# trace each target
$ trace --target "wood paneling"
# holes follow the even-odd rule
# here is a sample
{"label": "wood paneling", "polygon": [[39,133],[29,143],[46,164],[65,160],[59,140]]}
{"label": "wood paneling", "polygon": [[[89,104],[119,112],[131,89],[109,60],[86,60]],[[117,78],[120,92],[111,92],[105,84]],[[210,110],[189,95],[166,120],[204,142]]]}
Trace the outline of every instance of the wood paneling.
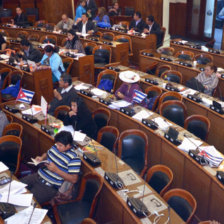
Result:
{"label": "wood paneling", "polygon": [[169,33],[172,35],[178,35],[185,36],[186,34],[187,16],[187,4],[185,3],[170,3],[169,24]]}

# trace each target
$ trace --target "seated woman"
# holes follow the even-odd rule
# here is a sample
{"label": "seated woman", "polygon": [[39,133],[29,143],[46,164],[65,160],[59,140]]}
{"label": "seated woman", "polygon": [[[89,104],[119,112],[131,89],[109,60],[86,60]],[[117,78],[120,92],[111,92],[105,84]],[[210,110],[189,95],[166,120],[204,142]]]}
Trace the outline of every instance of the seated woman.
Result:
{"label": "seated woman", "polygon": [[212,95],[213,90],[217,87],[219,79],[218,78],[216,74],[217,70],[217,68],[215,66],[211,65],[207,65],[204,71],[197,75],[196,79],[203,85],[205,89],[204,92],[205,94]]}
{"label": "seated woman", "polygon": [[60,80],[61,74],[65,72],[65,71],[62,60],[58,53],[57,53],[55,48],[53,44],[48,44],[44,49],[45,54],[44,55],[41,60],[40,63],[37,64],[42,66],[39,67],[39,69],[45,69],[50,67],[52,71],[52,75],[53,83],[57,82]]}
{"label": "seated woman", "polygon": [[71,30],[73,29],[69,30],[67,36],[68,40],[66,42],[64,47],[67,49],[71,49],[74,50],[75,53],[85,53],[84,49],[80,40],[79,41],[79,37],[76,34],[75,30]]}
{"label": "seated woman", "polygon": [[95,139],[96,137],[96,132],[97,128],[95,123],[92,117],[91,113],[84,102],[80,99],[74,98],[71,101],[71,110],[68,114],[68,115],[64,117],[63,122],[64,120],[64,125],[72,125],[74,129],[75,130],[79,131],[80,130],[88,136]]}
{"label": "seated woman", "polygon": [[110,20],[108,15],[106,15],[106,9],[104,7],[100,7],[98,10],[98,14],[95,18],[94,20],[95,20],[97,24],[97,26],[102,27],[111,27]]}
{"label": "seated woman", "polygon": [[136,73],[129,71],[125,71],[127,72],[122,72],[119,74],[119,78],[123,81],[122,85],[119,87],[115,93],[115,96],[120,99],[122,99],[129,102],[132,102],[134,94],[135,94],[134,90],[140,90],[141,92],[141,89],[138,83],[136,83],[140,80],[140,76]]}
{"label": "seated woman", "polygon": [[119,3],[118,2],[114,2],[113,6],[110,10],[109,8],[109,16],[116,16],[121,15],[121,9],[119,7]]}

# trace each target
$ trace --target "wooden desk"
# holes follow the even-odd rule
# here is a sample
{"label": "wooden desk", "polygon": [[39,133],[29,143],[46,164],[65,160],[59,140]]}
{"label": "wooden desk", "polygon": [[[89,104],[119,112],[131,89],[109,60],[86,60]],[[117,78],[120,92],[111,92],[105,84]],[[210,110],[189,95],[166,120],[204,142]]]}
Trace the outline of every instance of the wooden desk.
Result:
{"label": "wooden desk", "polygon": [[101,28],[99,28],[99,31],[104,32],[111,32],[115,34],[116,35],[126,35],[130,37],[132,41],[133,55],[133,57],[130,57],[130,60],[132,64],[138,65],[140,64],[139,57],[140,50],[147,49],[156,49],[156,42],[157,38],[155,34],[148,35],[144,38],[140,36],[130,35],[126,33],[123,33],[119,31],[109,30]]}
{"label": "wooden desk", "polygon": [[[34,98],[32,102],[35,104],[40,104],[41,96],[43,96],[49,103],[53,98],[53,89],[52,74],[50,69],[46,69],[44,70],[37,70],[33,72],[28,72],[22,71],[24,72],[23,81],[23,88],[30,90],[35,92]],[[15,67],[14,67],[2,62],[0,62],[0,69],[7,67],[13,70],[19,70]]]}
{"label": "wooden desk", "polygon": [[173,43],[173,41],[170,42],[170,47],[173,47],[175,49],[175,53],[179,51],[191,51],[195,54],[193,55],[204,54],[208,54],[212,56],[213,58],[213,64],[218,67],[223,67],[224,63],[223,64],[224,58],[224,52],[222,51],[221,50],[220,54],[213,53],[209,52],[206,52],[200,49],[196,49],[191,47],[192,46],[186,45],[188,44],[182,45]]}
{"label": "wooden desk", "polygon": [[118,24],[122,21],[126,21],[131,22],[131,20],[134,18],[131,16],[120,15],[118,16],[110,16],[111,25],[112,24]]}
{"label": "wooden desk", "polygon": [[[156,53],[155,54],[154,53],[155,57],[146,56],[141,53],[146,52],[148,52],[148,50],[143,50],[145,51],[141,51],[139,58],[140,58],[140,69],[141,71],[145,71],[148,67],[148,66],[154,62],[158,62],[158,66],[163,65],[165,64],[170,65],[173,70],[176,70],[182,73],[183,80],[183,84],[185,84],[187,80],[191,79],[191,78],[195,77],[201,72],[198,68],[190,67],[185,66],[178,64],[178,59],[173,57],[171,58],[175,61],[170,62],[166,61],[160,59],[160,54]],[[224,89],[224,80],[223,78],[219,78],[219,80],[218,87],[222,90]],[[224,97],[224,92],[222,91],[221,91],[220,95],[222,96],[220,97]]]}
{"label": "wooden desk", "polygon": [[[131,212],[126,203],[110,185],[105,181],[103,186],[96,212],[96,218],[98,223],[107,223],[128,224],[141,223],[140,219],[138,218]],[[23,146],[22,153],[24,157],[24,161],[30,160],[30,157],[34,157],[43,153],[47,151],[54,143],[53,138],[42,131],[37,123],[33,125],[23,120],[20,113],[16,114],[8,113],[10,112],[3,110],[7,113],[12,114],[14,121],[23,125]],[[98,151],[98,155],[102,162],[101,168],[106,171],[115,172],[116,170],[115,162],[113,153],[106,149]],[[184,223],[178,215],[171,209],[171,219],[170,223],[175,224],[177,223],[180,224]],[[89,171],[93,172],[95,170],[89,164],[82,160],[82,172],[85,173]],[[119,162],[120,161],[118,158],[118,168],[119,172],[122,171],[129,170],[130,168],[127,164]],[[159,223],[165,223],[168,217],[168,209],[161,212],[165,214],[161,219]],[[130,186],[131,187],[141,185],[145,182],[141,178],[141,182],[139,184]],[[158,197],[162,200],[159,195],[155,193]],[[30,145],[32,145],[32,150],[30,150]],[[154,217],[153,215],[151,221],[153,221]],[[1,104],[2,108],[4,104]],[[94,106],[92,103],[90,105]],[[147,186],[151,189],[147,184]]]}

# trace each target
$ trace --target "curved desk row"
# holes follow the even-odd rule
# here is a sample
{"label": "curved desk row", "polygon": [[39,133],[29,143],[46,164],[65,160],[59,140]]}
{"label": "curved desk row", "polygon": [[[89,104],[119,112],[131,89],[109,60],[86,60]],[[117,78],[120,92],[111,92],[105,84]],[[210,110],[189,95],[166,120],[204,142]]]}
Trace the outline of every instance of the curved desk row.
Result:
{"label": "curved desk row", "polygon": [[[143,220],[141,220],[134,215],[128,207],[125,200],[106,182],[108,181],[104,181],[104,186],[103,186],[96,212],[96,220],[100,223],[108,223],[127,224],[142,223]],[[43,153],[47,151],[54,143],[53,137],[52,137],[41,130],[41,126],[40,125],[44,123],[44,117],[40,115],[39,119],[43,120],[37,123],[33,124],[28,123],[27,121],[23,120],[20,113],[14,114],[9,112],[4,109],[4,111],[12,116],[14,121],[23,125],[23,149],[22,153],[24,157],[24,161],[29,161],[31,157],[34,157]],[[101,147],[97,154],[100,159],[102,163],[100,168],[96,169],[95,171],[102,175],[102,171],[116,172],[115,158],[113,153],[106,149]],[[144,182],[129,166],[119,159],[117,159],[118,163],[118,173],[125,171],[131,172],[135,176],[138,181],[134,183],[127,186],[126,188],[130,190],[136,189],[138,187],[143,187]],[[147,197],[153,194],[156,198],[162,201],[166,208],[166,209],[158,213],[163,213],[164,215],[158,223],[162,224],[166,222],[168,218],[168,210],[166,204],[160,196],[153,191],[147,184],[146,187],[152,191],[143,197]],[[184,223],[178,215],[171,209],[170,223],[176,224],[177,223]],[[94,168],[90,166],[87,162],[83,160],[82,165],[82,169],[83,173],[90,171],[94,171]],[[49,123],[57,122],[54,117],[49,116],[48,121]],[[155,216],[149,217],[152,223],[155,217]],[[147,218],[144,223],[150,223]],[[4,104],[1,104],[1,107],[4,107]],[[9,102],[13,104],[15,102]],[[129,196],[133,196],[131,193]],[[96,148],[97,150],[97,143]]]}

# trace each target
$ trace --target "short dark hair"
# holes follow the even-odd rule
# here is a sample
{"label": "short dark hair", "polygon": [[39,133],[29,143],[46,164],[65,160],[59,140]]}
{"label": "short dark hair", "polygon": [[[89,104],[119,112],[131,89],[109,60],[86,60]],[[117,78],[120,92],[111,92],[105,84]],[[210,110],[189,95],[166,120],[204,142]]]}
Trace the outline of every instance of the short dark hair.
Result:
{"label": "short dark hair", "polygon": [[154,22],[154,16],[150,15],[147,17],[149,21]]}
{"label": "short dark hair", "polygon": [[54,47],[50,45],[47,45],[44,49],[44,51],[48,53],[53,52],[54,52]]}
{"label": "short dark hair", "polygon": [[215,72],[217,72],[217,67],[211,64],[208,64],[204,67],[211,67],[209,68]]}
{"label": "short dark hair", "polygon": [[72,78],[69,74],[65,73],[64,72],[61,76],[62,80],[65,82],[67,82],[70,86],[72,83]]}
{"label": "short dark hair", "polygon": [[71,133],[67,131],[62,131],[58,133],[57,133],[54,139],[56,143],[58,142],[66,146],[69,145],[67,144],[73,145],[73,138]]}
{"label": "short dark hair", "polygon": [[138,11],[137,11],[133,14],[136,14],[140,19],[141,17],[141,13]]}
{"label": "short dark hair", "polygon": [[82,15],[85,15],[88,19],[89,17],[87,13],[86,13],[82,13]]}
{"label": "short dark hair", "polygon": [[20,43],[22,46],[27,46],[27,47],[31,45],[29,41],[26,39],[22,39]]}

